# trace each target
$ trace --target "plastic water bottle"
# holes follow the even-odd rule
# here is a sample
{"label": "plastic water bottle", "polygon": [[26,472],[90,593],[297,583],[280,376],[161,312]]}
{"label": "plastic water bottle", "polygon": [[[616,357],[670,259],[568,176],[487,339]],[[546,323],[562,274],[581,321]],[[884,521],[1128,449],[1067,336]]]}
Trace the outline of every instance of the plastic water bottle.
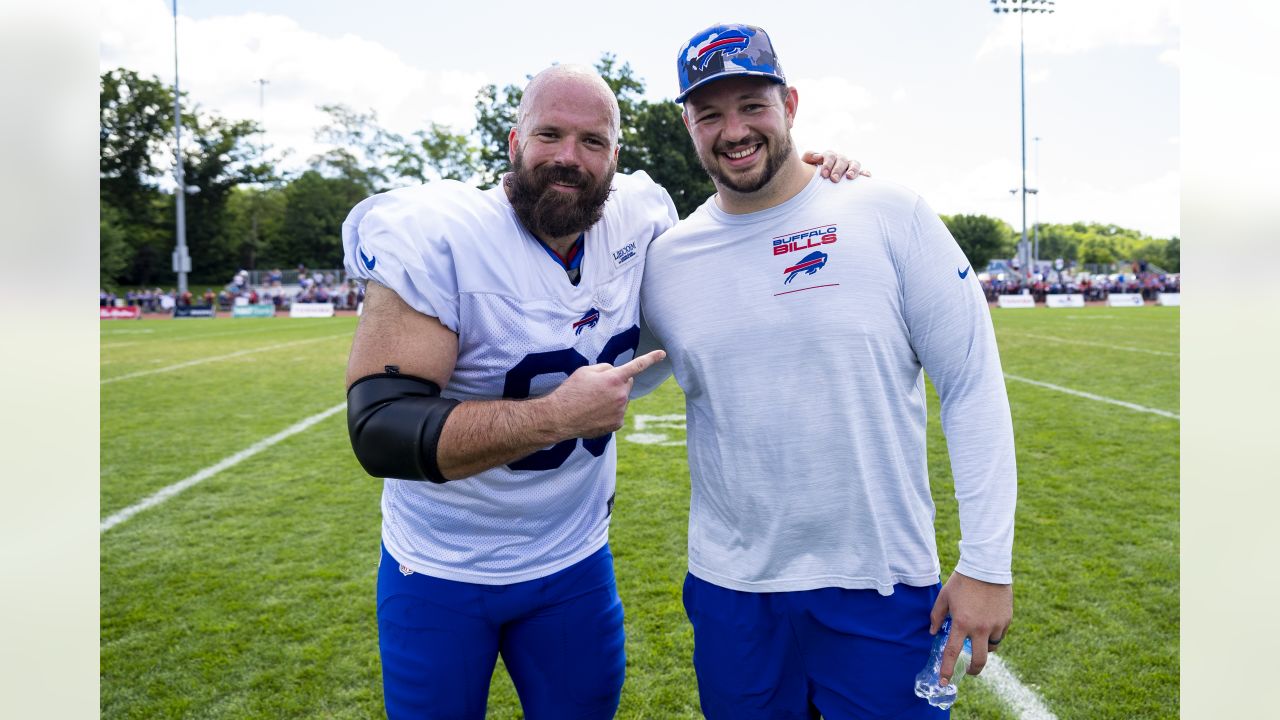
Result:
{"label": "plastic water bottle", "polygon": [[935,636],[927,663],[917,675],[915,681],[915,695],[927,700],[929,704],[944,710],[950,708],[957,698],[957,685],[966,672],[972,656],[972,648],[970,640],[966,638],[959,656],[956,661],[950,684],[943,686],[939,684],[940,669],[943,661],[943,653],[948,640],[951,627],[951,618],[948,616]]}

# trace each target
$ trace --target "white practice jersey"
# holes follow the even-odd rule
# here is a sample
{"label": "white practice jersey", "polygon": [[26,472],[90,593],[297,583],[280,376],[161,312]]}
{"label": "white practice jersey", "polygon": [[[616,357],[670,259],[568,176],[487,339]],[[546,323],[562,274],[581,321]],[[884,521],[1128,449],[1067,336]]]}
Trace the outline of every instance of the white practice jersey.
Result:
{"label": "white practice jersey", "polygon": [[939,219],[914,192],[876,179],[832,184],[816,175],[800,194],[775,208],[743,215],[726,214],[711,200],[651,246],[642,295],[645,320],[668,354],[676,379],[685,391],[692,490],[688,542],[691,574],[709,582],[745,592],[773,592],[838,587],[891,593],[895,583],[924,587],[940,580],[926,452],[926,398],[922,367],[938,390],[961,516],[960,573],[988,582],[1010,583],[1016,479],[1012,424],[989,311],[974,270]]}
{"label": "white practice jersey", "polygon": [[[580,284],[572,285],[564,269],[520,223],[500,186],[485,192],[450,180],[380,194],[359,203],[342,226],[347,273],[389,287],[416,311],[436,318],[459,336],[457,365],[441,395],[463,401],[534,397],[549,393],[578,367],[601,362],[620,364],[633,358],[638,340],[638,295],[648,244],[678,219],[667,192],[642,172],[616,176],[602,219],[585,234]],[[570,439],[507,465],[443,484],[387,478],[384,485],[382,539],[392,556],[412,570],[445,579],[486,584],[508,584],[546,576],[587,557],[606,543],[615,484],[616,445],[610,436],[588,440]]]}

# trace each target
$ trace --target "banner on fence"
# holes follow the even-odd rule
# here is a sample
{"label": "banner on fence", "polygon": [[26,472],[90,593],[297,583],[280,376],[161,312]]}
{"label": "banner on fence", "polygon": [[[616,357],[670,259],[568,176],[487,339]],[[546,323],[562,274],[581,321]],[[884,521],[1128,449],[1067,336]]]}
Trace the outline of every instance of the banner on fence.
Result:
{"label": "banner on fence", "polygon": [[335,313],[333,303],[293,303],[290,309],[290,317],[299,318],[322,318],[333,317]]}
{"label": "banner on fence", "polygon": [[998,295],[998,306],[1001,308],[1035,308],[1035,301],[1033,296],[1028,294],[1020,294],[1016,295]]}
{"label": "banner on fence", "polygon": [[275,311],[274,305],[270,303],[235,305],[232,309],[232,318],[257,317],[274,317]]}
{"label": "banner on fence", "polygon": [[216,313],[212,305],[192,305],[190,306],[178,306],[174,308],[174,318],[216,318]]}
{"label": "banner on fence", "polygon": [[1133,293],[1112,293],[1108,295],[1107,304],[1110,307],[1142,307],[1144,304],[1143,299],[1141,294]]}
{"label": "banner on fence", "polygon": [[1162,292],[1158,293],[1157,304],[1163,306],[1180,306],[1180,293],[1169,293]]}
{"label": "banner on fence", "polygon": [[1081,308],[1085,307],[1084,296],[1078,293],[1071,293],[1069,294],[1052,294],[1046,295],[1046,307],[1053,308]]}
{"label": "banner on fence", "polygon": [[137,319],[141,317],[141,309],[135,306],[117,307],[100,306],[100,319]]}

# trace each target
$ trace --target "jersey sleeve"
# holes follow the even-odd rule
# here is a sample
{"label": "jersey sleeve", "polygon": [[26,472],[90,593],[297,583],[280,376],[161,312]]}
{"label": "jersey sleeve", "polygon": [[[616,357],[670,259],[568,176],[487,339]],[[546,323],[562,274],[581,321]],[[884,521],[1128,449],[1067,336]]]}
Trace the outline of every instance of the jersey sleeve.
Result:
{"label": "jersey sleeve", "polygon": [[376,282],[392,290],[413,309],[437,319],[452,331],[458,332],[458,281],[451,245],[444,229],[432,216],[431,196],[424,186],[393,191],[368,198],[356,206],[343,224],[344,266],[349,276]]}
{"label": "jersey sleeve", "polygon": [[[650,367],[635,377],[633,386],[629,396],[633,400],[653,392],[672,375],[673,371],[669,355],[661,361]],[[639,326],[640,330],[638,346],[634,354],[636,358],[655,350],[663,349],[662,345],[650,329],[641,314]]]}
{"label": "jersey sleeve", "polygon": [[960,516],[960,559],[955,570],[967,576],[992,583],[1012,583],[1011,564],[1017,484],[1012,424],[1006,390],[988,306],[975,271],[939,217],[919,198],[897,263],[903,295],[903,310],[912,346],[939,394],[942,425],[949,453]]}
{"label": "jersey sleeve", "polygon": [[623,209],[623,226],[629,228],[643,228],[646,241],[650,242],[672,227],[679,219],[677,211],[669,194],[664,188],[656,183],[643,171],[637,171],[626,176],[617,176],[619,180],[615,187],[628,201],[619,204]]}

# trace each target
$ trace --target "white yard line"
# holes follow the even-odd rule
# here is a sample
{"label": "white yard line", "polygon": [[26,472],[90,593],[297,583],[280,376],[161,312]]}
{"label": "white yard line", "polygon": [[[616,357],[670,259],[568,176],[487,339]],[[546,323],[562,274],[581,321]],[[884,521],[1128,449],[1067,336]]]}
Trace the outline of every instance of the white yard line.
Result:
{"label": "white yard line", "polygon": [[1096,347],[1131,352],[1143,353],[1161,356],[1178,357],[1178,353],[1161,351],[1107,343],[1067,339],[1050,336],[1028,333],[1006,332],[999,334],[1007,336],[1031,338],[1059,343]]}
{"label": "white yard line", "polygon": [[1056,716],[1050,711],[1036,692],[1022,683],[996,654],[988,654],[986,664],[978,678],[986,682],[1015,714],[1021,720],[1056,720]]}
{"label": "white yard line", "polygon": [[1088,399],[1115,405],[1136,411],[1148,413],[1170,418],[1180,421],[1180,415],[1167,411],[1148,407],[1064,387],[1044,382],[1005,373],[1007,379],[1025,383]]}
{"label": "white yard line", "polygon": [[280,432],[258,442],[246,449],[236,453],[178,482],[168,486],[139,502],[113,514],[100,522],[100,534],[125,521],[142,511],[159,504],[210,477],[239,463],[293,435],[305,430],[345,408],[347,403],[343,402],[322,412],[307,418]]}
{"label": "white yard line", "polygon": [[101,380],[100,384],[104,385],[112,382],[172,371],[211,362],[219,361],[236,357],[330,339],[341,337],[350,337],[352,333],[343,333],[307,339],[243,350],[223,355],[208,357],[151,370],[134,372]]}

